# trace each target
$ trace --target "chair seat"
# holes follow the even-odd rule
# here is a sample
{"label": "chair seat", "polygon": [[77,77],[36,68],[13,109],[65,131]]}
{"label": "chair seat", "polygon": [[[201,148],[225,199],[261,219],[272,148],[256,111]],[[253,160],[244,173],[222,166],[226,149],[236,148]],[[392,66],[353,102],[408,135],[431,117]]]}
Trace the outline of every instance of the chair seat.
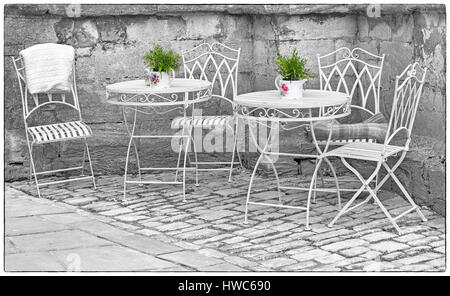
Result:
{"label": "chair seat", "polygon": [[382,160],[384,158],[391,156],[407,149],[404,147],[391,145],[387,145],[376,143],[365,143],[361,142],[357,143],[350,143],[327,152],[322,155],[325,157],[332,156],[363,160],[378,161]]}
{"label": "chair seat", "polygon": [[[384,142],[388,127],[387,121],[381,113],[377,113],[365,121],[360,123],[350,124],[342,124],[335,120],[330,123],[329,121],[325,122],[317,122],[313,124],[314,132],[317,142],[322,143],[326,142],[329,136],[330,130],[332,130],[331,141],[343,143],[358,142],[376,142],[380,143]],[[308,138],[312,140],[311,132],[308,133]]]}
{"label": "chair seat", "polygon": [[80,121],[73,121],[71,122],[59,123],[55,124],[36,126],[28,128],[28,131],[32,138],[34,143],[42,143],[58,141],[67,139],[82,138],[88,137],[92,135],[91,129],[84,123]]}
{"label": "chair seat", "polygon": [[234,116],[223,116],[217,115],[219,116],[208,116],[194,117],[194,119],[191,117],[178,117],[173,120],[171,126],[172,129],[177,129],[188,126],[192,125],[193,120],[193,127],[199,127],[211,129],[218,127],[222,127],[229,126],[231,127],[234,121]]}

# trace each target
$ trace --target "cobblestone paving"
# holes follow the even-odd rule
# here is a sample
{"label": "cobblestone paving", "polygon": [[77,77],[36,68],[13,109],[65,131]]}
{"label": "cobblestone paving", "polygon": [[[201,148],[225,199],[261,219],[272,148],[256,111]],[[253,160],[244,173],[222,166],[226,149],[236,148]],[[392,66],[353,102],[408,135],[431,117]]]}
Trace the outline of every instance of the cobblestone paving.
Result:
{"label": "cobblestone paving", "polygon": [[[192,178],[188,180],[187,202],[182,201],[181,187],[169,185],[128,186],[127,201],[123,201],[123,176],[103,176],[98,178],[98,187],[95,191],[89,183],[55,185],[41,190],[43,197],[74,206],[81,212],[89,212],[98,215],[106,223],[115,228],[142,235],[182,250],[157,255],[158,259],[177,263],[181,270],[224,271],[445,271],[445,219],[428,209],[422,209],[429,222],[423,223],[416,214],[411,213],[401,219],[399,223],[405,233],[399,236],[377,206],[370,203],[343,216],[332,229],[326,226],[337,213],[336,198],[331,194],[320,194],[311,210],[311,231],[304,231],[305,213],[297,210],[250,205],[249,224],[244,224],[244,206],[250,173],[243,171],[234,176],[234,183],[228,183],[224,173],[201,173],[200,187],[194,187]],[[268,178],[259,177],[255,181],[253,200],[276,201],[276,182]],[[406,201],[391,192],[380,191],[379,196],[390,211],[397,213],[405,209]],[[283,191],[282,198],[286,204],[299,205],[306,203],[306,193],[297,191]],[[24,181],[7,184],[15,189],[36,196],[36,187]],[[283,177],[284,181],[308,184],[302,176]],[[157,174],[152,178],[167,179],[173,175]],[[343,202],[349,197],[344,195]]]}

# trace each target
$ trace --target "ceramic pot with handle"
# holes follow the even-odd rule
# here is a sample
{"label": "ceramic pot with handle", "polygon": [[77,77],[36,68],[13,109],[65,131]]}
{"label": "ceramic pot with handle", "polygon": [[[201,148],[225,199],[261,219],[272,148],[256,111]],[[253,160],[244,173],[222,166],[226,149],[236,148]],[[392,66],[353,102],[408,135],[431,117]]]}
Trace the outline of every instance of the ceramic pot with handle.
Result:
{"label": "ceramic pot with handle", "polygon": [[145,69],[145,84],[153,88],[167,88],[171,86],[171,81],[172,79],[168,73],[164,72],[150,71],[149,69]]}
{"label": "ceramic pot with handle", "polygon": [[300,80],[295,80],[291,81],[287,80],[283,80],[283,77],[279,75],[275,80],[275,84],[276,88],[280,91],[280,96],[287,99],[302,98],[303,96],[303,85],[306,81],[306,79]]}

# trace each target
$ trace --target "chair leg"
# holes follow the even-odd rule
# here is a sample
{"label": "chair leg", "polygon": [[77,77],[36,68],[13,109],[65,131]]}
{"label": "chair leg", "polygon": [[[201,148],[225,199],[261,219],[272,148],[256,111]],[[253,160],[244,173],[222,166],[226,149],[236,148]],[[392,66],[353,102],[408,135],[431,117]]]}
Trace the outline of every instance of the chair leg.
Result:
{"label": "chair leg", "polygon": [[[418,207],[414,202],[401,184],[393,173],[393,170],[390,169],[385,162],[378,162],[377,167],[372,175],[366,180],[351,166],[344,160],[346,159],[341,158],[343,162],[360,180],[365,188],[369,193],[370,197],[372,197],[394,227],[397,231],[400,236],[403,233],[401,229],[397,224],[396,220],[415,209],[421,218],[426,220]],[[408,200],[413,207],[410,209],[395,217],[392,216],[382,203],[377,196],[375,192],[385,183],[389,176],[392,177],[397,184],[405,195]],[[381,163],[387,169],[388,175],[384,177],[382,181],[378,183],[378,184],[374,190],[369,186],[375,176],[379,173],[381,167]],[[400,159],[394,167],[397,168],[402,159]],[[331,223],[334,223],[336,219]],[[344,210],[340,212],[345,212]]]}
{"label": "chair leg", "polygon": [[[86,157],[86,145],[84,145],[83,154],[83,156],[81,168],[81,176],[82,176],[86,175],[84,173],[84,168]],[[86,139],[84,139],[84,140],[86,144]]]}
{"label": "chair leg", "polygon": [[335,216],[333,220],[328,224],[328,227],[332,227],[343,214],[347,212],[350,206],[356,199],[361,193],[365,188],[365,187],[363,184],[360,188],[344,206],[339,212],[337,216]]}
{"label": "chair leg", "polygon": [[397,231],[400,236],[402,233],[402,231],[396,222],[396,219],[392,217],[388,210],[386,209],[379,199],[375,193],[370,187],[369,185],[366,185],[366,189],[387,217]]}
{"label": "chair leg", "polygon": [[89,162],[90,169],[92,178],[92,182],[93,182],[94,189],[96,189],[95,175],[94,174],[93,169],[92,162],[87,141],[85,138],[85,146]]}
{"label": "chair leg", "polygon": [[[28,141],[28,146],[30,158],[30,165],[32,169],[32,172],[34,176],[36,184],[37,189],[38,197],[41,198],[41,195],[39,187],[38,178],[37,178],[35,166],[33,157],[32,152],[32,144],[31,147]],[[30,172],[31,174],[31,171]]]}
{"label": "chair leg", "polygon": [[[345,205],[339,212],[337,216],[327,225],[331,228],[337,220],[345,213],[348,212],[350,206],[356,199],[364,190],[365,189],[370,188],[369,185],[378,173],[380,169],[381,165],[381,162],[378,162],[377,166],[374,171],[369,177],[366,181],[364,179],[355,168],[354,168],[343,158],[341,158],[341,160],[346,167],[357,176],[360,181],[361,181],[362,185],[359,189]],[[366,199],[363,203],[360,203],[360,205],[364,203],[369,200]],[[354,208],[358,206],[357,204],[356,206],[352,208]]]}
{"label": "chair leg", "polygon": [[[340,209],[342,208],[341,201],[340,190],[339,183],[336,172],[333,165],[332,164],[329,159],[325,157],[324,159],[325,161],[328,165],[329,166],[335,180],[335,183],[337,191],[337,197],[338,209]],[[323,178],[322,181],[323,183]]]}
{"label": "chair leg", "polygon": [[[380,174],[381,168],[380,170],[377,174],[375,180],[375,186],[374,190],[375,194],[378,194],[378,190],[379,190],[381,186],[378,186],[380,182],[379,183],[380,179]],[[373,200],[373,204],[377,204],[375,200]]]}
{"label": "chair leg", "polygon": [[233,146],[233,150],[231,159],[230,166],[228,182],[232,182],[232,176],[234,161],[235,157],[236,145],[236,140],[235,138]]}
{"label": "chair leg", "polygon": [[[237,142],[238,136],[237,138],[238,125],[238,121],[236,121],[235,126],[233,133],[233,150],[231,159],[229,177],[228,182],[230,182],[232,181],[232,177],[233,167],[235,159],[235,153],[239,154],[237,151]],[[238,156],[239,161],[240,161],[240,157]]]}
{"label": "chair leg", "polygon": [[[32,167],[31,156],[30,156],[29,169],[29,182],[30,186],[32,182],[32,171],[33,171]],[[30,154],[31,155],[32,155],[33,151],[32,150],[32,145],[31,147]]]}
{"label": "chair leg", "polygon": [[236,152],[239,163],[241,169],[244,169],[244,167],[242,163],[242,161],[239,150],[239,141],[238,143],[239,137],[239,118],[237,118],[236,121],[236,130],[235,134],[236,140]]}
{"label": "chair leg", "polygon": [[428,221],[427,220],[425,216],[423,214],[419,207],[413,200],[402,184],[391,170],[389,168],[388,172],[389,174],[395,182],[402,192],[408,201],[415,209],[415,210],[422,220],[424,222]]}

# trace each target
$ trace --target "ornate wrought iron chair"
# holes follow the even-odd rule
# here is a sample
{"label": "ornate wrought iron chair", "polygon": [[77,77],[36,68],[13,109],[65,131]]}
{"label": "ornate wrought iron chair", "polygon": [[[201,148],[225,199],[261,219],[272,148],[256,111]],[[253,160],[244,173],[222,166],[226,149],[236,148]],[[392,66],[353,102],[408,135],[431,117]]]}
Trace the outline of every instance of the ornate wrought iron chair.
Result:
{"label": "ornate wrought iron chair", "polygon": [[[19,57],[12,58],[18,79],[20,89],[27,143],[30,157],[30,183],[33,175],[35,180],[39,197],[41,196],[39,187],[49,185],[72,181],[78,181],[91,178],[95,189],[95,180],[87,140],[92,134],[91,128],[82,121],[80,106],[77,94],[75,75],[75,53],[73,47],[66,45],[48,43],[35,45],[20,52]],[[69,140],[80,140],[84,141],[83,161],[81,166],[41,171],[36,170],[33,154],[33,146],[65,141]],[[74,171],[81,170],[82,177],[39,183],[38,176],[67,171]],[[62,121],[46,116],[44,125],[39,112],[49,108],[62,116],[71,114],[73,121]],[[90,176],[84,176],[84,170],[86,155],[88,160],[91,174]]]}
{"label": "ornate wrought iron chair", "polygon": [[[384,59],[384,54],[380,57],[360,48],[355,48],[351,50],[345,47],[323,56],[318,56],[319,73],[320,83],[320,89],[347,93],[352,99],[351,103],[352,113],[349,124],[334,123],[332,128],[333,132],[330,145],[341,145],[351,142],[379,142],[384,140],[384,134],[380,133],[378,129],[366,128],[361,128],[358,122],[367,123],[373,123],[377,124],[383,116],[380,112],[380,90],[381,76]],[[316,125],[314,129],[316,138],[320,144],[320,142],[326,143],[330,126],[324,126]],[[333,61],[336,54],[336,62]],[[321,132],[325,129],[325,133]]]}
{"label": "ornate wrought iron chair", "polygon": [[[195,131],[197,129],[204,129],[221,131],[224,129],[231,132],[233,137],[232,154],[231,161],[197,161],[198,145],[194,145],[194,152],[196,156],[196,160],[189,163],[196,166],[199,171],[229,170],[229,181],[231,181],[233,169],[234,165],[241,165],[241,161],[238,149],[237,141],[238,121],[235,115],[233,99],[237,96],[237,77],[240,53],[240,49],[234,49],[219,43],[210,44],[204,43],[196,47],[183,53],[182,55],[185,78],[206,80],[212,83],[212,92],[211,99],[205,105],[210,107],[214,104],[219,104],[219,108],[215,108],[218,114],[214,115],[205,115],[189,117],[178,117],[173,120],[172,125],[173,129],[185,128],[189,126],[194,127],[190,129],[194,134],[194,141],[198,140]],[[198,166],[215,166],[207,168]],[[238,161],[234,161],[237,153]],[[228,111],[222,111],[227,108],[228,106]]]}
{"label": "ornate wrought iron chair", "polygon": [[[387,133],[385,137],[384,144],[372,142],[355,142],[347,144],[325,153],[322,157],[339,157],[345,166],[358,177],[362,184],[356,192],[329,225],[330,227],[344,214],[360,206],[373,199],[394,226],[398,233],[402,232],[396,221],[411,212],[415,210],[422,220],[426,222],[426,219],[421,211],[394,173],[404,159],[408,150],[411,139],[411,134],[423,86],[426,73],[426,69],[420,68],[416,62],[408,66],[396,79],[394,98]],[[377,191],[390,177],[398,186],[412,207],[393,218],[377,196]],[[348,163],[346,159],[360,160],[372,162],[376,162],[376,167],[370,176],[366,179],[358,172],[356,168]],[[387,173],[372,189],[370,184],[379,173],[383,166]],[[350,207],[356,199],[363,191],[369,192],[369,196],[363,201],[352,207]],[[392,167],[387,164],[388,159],[396,156],[400,156]]]}
{"label": "ornate wrought iron chair", "polygon": [[[347,143],[356,142],[382,142],[386,133],[387,127],[387,121],[384,116],[380,112],[380,89],[381,77],[384,60],[384,54],[380,56],[371,53],[363,49],[359,48],[350,49],[346,47],[342,47],[332,52],[322,56],[318,55],[318,60],[320,87],[321,90],[337,91],[347,93],[351,98],[351,116],[345,120],[345,122],[334,120],[331,122],[318,122],[313,125],[314,129],[315,139],[319,145],[326,146],[331,130],[331,136],[329,146],[343,145]],[[293,159],[298,163],[299,171],[301,173],[301,161],[305,158],[297,158]],[[335,170],[331,163],[327,162],[333,174],[336,175]],[[340,187],[340,191],[354,191],[354,189]],[[308,138],[312,141],[312,133],[308,131]],[[340,182],[354,181],[340,178]],[[334,181],[334,180],[322,178],[322,181]],[[316,196],[314,191],[314,201]]]}

